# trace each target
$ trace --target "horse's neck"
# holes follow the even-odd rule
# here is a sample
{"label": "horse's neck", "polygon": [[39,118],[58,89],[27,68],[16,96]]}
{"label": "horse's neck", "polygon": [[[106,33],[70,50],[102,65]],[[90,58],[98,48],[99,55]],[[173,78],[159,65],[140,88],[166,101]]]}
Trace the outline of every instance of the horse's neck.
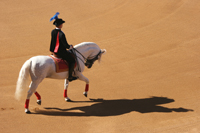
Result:
{"label": "horse's neck", "polygon": [[88,57],[93,55],[91,54],[96,54],[96,51],[98,54],[99,48],[95,43],[89,42],[85,42],[80,44],[79,44],[76,46],[75,47],[85,58],[89,58]]}
{"label": "horse's neck", "polygon": [[80,54],[81,59],[82,57],[87,58],[89,53],[83,49],[77,48],[75,49],[79,52],[77,52],[79,56]]}

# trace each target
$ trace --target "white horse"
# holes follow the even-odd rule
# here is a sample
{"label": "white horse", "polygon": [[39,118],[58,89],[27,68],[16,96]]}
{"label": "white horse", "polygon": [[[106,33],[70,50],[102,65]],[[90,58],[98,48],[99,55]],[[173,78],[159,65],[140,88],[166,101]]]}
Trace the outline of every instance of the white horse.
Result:
{"label": "white horse", "polygon": [[[68,71],[64,72],[56,73],[54,60],[49,56],[35,56],[26,61],[23,65],[20,71],[16,87],[16,90],[15,95],[16,99],[20,100],[22,94],[26,87],[29,75],[30,75],[32,81],[30,83],[28,92],[25,104],[25,112],[27,113],[31,113],[29,109],[29,100],[33,93],[36,95],[38,104],[41,104],[41,97],[37,91],[36,90],[38,86],[42,81],[44,78],[65,79],[64,88],[64,97],[66,101],[71,101],[69,97],[67,95],[67,90],[69,82],[67,78],[68,78]],[[77,57],[77,61],[79,65],[76,66],[74,70],[75,74],[80,80],[85,81],[86,85],[85,87],[85,91],[83,94],[87,97],[89,86],[89,79],[85,77],[82,73],[84,70],[85,65],[89,68],[91,68],[94,62],[97,60],[100,62],[102,54],[103,54],[107,51],[104,49],[100,49],[98,45],[94,43],[90,42],[84,42],[74,46],[75,56]]]}

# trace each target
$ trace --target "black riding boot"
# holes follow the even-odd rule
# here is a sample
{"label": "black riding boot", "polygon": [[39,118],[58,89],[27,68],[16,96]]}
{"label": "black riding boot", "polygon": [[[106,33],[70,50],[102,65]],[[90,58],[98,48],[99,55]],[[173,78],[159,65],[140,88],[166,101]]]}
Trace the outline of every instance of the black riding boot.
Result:
{"label": "black riding boot", "polygon": [[72,63],[69,65],[69,75],[68,79],[70,82],[77,79],[77,77],[73,77],[72,74],[74,69],[74,65],[76,64]]}

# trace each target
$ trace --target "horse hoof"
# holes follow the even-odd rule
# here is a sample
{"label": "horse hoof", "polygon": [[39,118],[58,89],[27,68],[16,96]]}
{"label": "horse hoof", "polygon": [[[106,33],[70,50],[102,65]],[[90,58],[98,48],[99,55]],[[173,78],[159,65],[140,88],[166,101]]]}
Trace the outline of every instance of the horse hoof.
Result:
{"label": "horse hoof", "polygon": [[86,98],[87,96],[87,92],[84,92],[83,94]]}
{"label": "horse hoof", "polygon": [[68,98],[65,98],[65,101],[68,102],[72,102],[72,100]]}
{"label": "horse hoof", "polygon": [[27,114],[31,114],[32,113],[28,110],[30,109],[25,109],[25,113]]}
{"label": "horse hoof", "polygon": [[39,100],[37,100],[37,104],[40,105],[41,105],[41,99]]}

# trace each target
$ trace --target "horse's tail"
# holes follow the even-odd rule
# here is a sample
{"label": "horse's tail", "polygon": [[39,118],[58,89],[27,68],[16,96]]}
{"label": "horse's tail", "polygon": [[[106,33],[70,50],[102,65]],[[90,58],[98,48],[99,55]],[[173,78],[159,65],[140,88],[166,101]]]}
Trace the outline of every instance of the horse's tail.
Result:
{"label": "horse's tail", "polygon": [[27,81],[28,83],[29,75],[30,72],[29,71],[31,63],[31,60],[30,59],[26,61],[23,65],[19,73],[19,76],[17,82],[15,94],[15,98],[18,100],[20,100],[21,97],[24,92],[25,88],[29,87],[28,86]]}

